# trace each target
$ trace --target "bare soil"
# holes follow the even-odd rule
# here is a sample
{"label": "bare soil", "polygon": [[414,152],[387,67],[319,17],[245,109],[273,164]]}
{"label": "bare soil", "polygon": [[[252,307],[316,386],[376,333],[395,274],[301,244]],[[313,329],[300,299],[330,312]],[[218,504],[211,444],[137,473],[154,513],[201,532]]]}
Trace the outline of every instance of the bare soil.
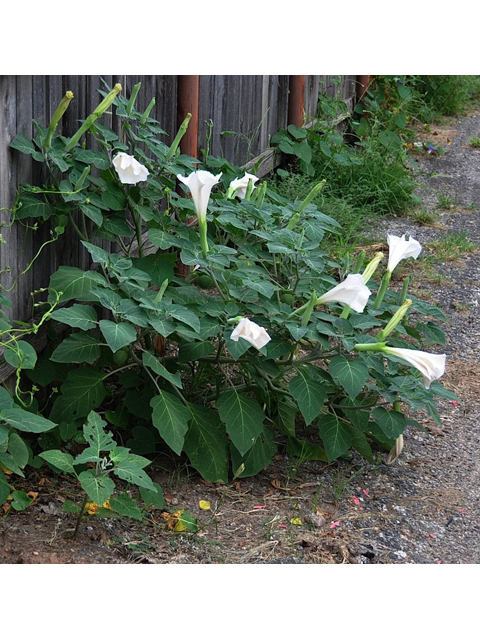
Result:
{"label": "bare soil", "polygon": [[[429,272],[410,261],[417,295],[439,304],[447,316],[447,371],[441,382],[458,396],[459,402],[440,400],[438,407],[444,423],[441,429],[426,415],[416,416],[426,430],[406,430],[404,452],[389,466],[383,452],[374,466],[357,456],[330,465],[314,461],[298,461],[279,454],[259,476],[220,486],[206,483],[183,467],[174,469],[164,461],[151,467],[154,479],[162,485],[165,495],[165,510],[152,509],[143,521],[86,516],[74,540],[71,536],[76,517],[61,510],[65,499],[78,499],[78,488],[70,479],[43,471],[33,472],[16,488],[37,494],[34,503],[24,512],[9,511],[0,522],[0,564],[199,564],[212,563],[245,564],[289,563],[296,564],[475,564],[480,562],[479,452],[480,442],[480,322],[478,310],[480,291],[480,151],[469,144],[470,138],[480,136],[480,113],[475,113],[431,128],[430,132],[418,129],[418,139],[445,149],[445,155],[437,152],[415,155],[420,195],[424,201],[419,209],[435,213],[435,223],[423,227],[413,215],[383,221],[369,242],[382,242],[386,232],[398,235],[408,232],[422,243],[425,256],[434,255],[434,241],[449,234],[465,233],[476,247],[452,261],[449,256]],[[198,533],[174,531],[175,513],[182,510],[198,518]]]}

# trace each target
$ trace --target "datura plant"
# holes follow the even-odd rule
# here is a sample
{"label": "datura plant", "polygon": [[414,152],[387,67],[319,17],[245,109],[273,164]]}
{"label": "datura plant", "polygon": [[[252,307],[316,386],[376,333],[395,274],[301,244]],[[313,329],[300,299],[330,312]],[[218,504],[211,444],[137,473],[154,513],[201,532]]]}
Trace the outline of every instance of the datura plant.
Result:
{"label": "datura plant", "polygon": [[[444,345],[444,334],[437,324],[446,320],[438,307],[390,287],[391,272],[401,259],[416,258],[421,247],[415,240],[389,236],[390,256],[385,270],[383,253],[358,259],[351,274],[328,254],[325,234],[342,233],[337,222],[317,209],[312,196],[292,203],[271,190],[266,182],[220,159],[208,164],[180,153],[178,145],[189,121],[185,121],[170,148],[161,140],[165,133],[151,116],[134,108],[139,86],[128,101],[120,91],[105,96],[122,127],[120,135],[101,122],[101,108],[84,121],[81,132],[68,139],[56,133],[56,123],[46,129],[37,124],[37,136],[32,140],[17,135],[10,146],[44,164],[49,178],[43,188],[22,184],[11,212],[13,224],[24,226],[33,233],[46,226],[54,243],[70,226],[90,258],[91,268],[84,270],[72,264],[60,265],[45,284],[47,294],[34,309],[51,328],[48,347],[39,355],[16,332],[5,314],[0,327],[9,363],[17,369],[19,384],[13,397],[5,391],[0,396],[0,466],[17,474],[28,464],[51,464],[52,457],[41,451],[63,451],[72,441],[80,443],[84,424],[94,411],[135,455],[177,455],[212,483],[259,473],[279,449],[287,454],[331,462],[355,450],[372,462],[380,450],[390,451],[409,424],[420,426],[412,415],[425,410],[439,423],[434,396],[451,397],[438,380],[445,370],[445,355],[433,354]],[[25,408],[23,391],[28,387],[32,395]]]}

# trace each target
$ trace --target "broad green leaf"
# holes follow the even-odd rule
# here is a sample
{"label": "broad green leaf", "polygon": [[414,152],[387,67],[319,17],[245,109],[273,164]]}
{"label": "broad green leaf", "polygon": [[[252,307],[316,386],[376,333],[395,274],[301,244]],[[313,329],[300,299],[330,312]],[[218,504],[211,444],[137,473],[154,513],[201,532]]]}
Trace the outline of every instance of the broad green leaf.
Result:
{"label": "broad green leaf", "polygon": [[296,418],[298,411],[298,405],[286,396],[280,396],[277,403],[278,417],[277,416],[278,425],[284,433],[290,436],[295,436]]}
{"label": "broad green leaf", "polygon": [[37,151],[37,150],[32,140],[29,139],[22,135],[16,135],[10,143],[10,147],[18,150],[25,154],[29,154],[31,155]]}
{"label": "broad green leaf", "polygon": [[229,334],[224,336],[226,346],[230,354],[234,360],[238,360],[252,345],[246,340],[242,338],[236,341],[230,339]]}
{"label": "broad green leaf", "polygon": [[32,194],[28,194],[24,193],[19,198],[19,206],[15,211],[15,218],[19,220],[27,218],[42,218],[46,220],[55,213],[54,208]]}
{"label": "broad green leaf", "polygon": [[110,253],[104,249],[98,246],[85,241],[82,241],[83,246],[88,250],[93,261],[93,262],[102,264],[104,265],[109,264],[110,260]]}
{"label": "broad green leaf", "polygon": [[90,368],[80,368],[69,372],[67,379],[63,384],[61,388],[61,394],[55,401],[49,418],[58,422],[71,422],[88,415],[90,411],[96,409],[101,403],[106,395],[106,390],[103,382],[107,376],[106,372]]}
{"label": "broad green leaf", "polygon": [[201,342],[184,342],[180,344],[178,360],[180,362],[191,362],[199,358],[203,358],[213,354],[214,352],[214,348],[211,342],[207,341],[203,341]]}
{"label": "broad green leaf", "polygon": [[198,316],[191,310],[181,306],[177,305],[170,305],[168,308],[168,314],[181,322],[186,324],[192,328],[198,333],[200,330],[200,324]]}
{"label": "broad green leaf", "polygon": [[92,329],[97,325],[97,317],[95,309],[91,306],[87,305],[75,304],[70,307],[55,310],[51,314],[51,318],[72,327],[81,329],[85,331]]}
{"label": "broad green leaf", "polygon": [[354,431],[354,435],[351,446],[357,451],[366,459],[371,463],[374,463],[374,458],[373,453],[369,443],[365,435],[366,434],[356,428]]}
{"label": "broad green leaf", "polygon": [[318,416],[322,409],[327,395],[322,385],[319,381],[309,379],[301,369],[296,376],[289,381],[289,391],[298,404],[299,409],[303,416],[307,425],[308,425]]}
{"label": "broad green leaf", "polygon": [[263,430],[263,424],[265,419],[265,415],[261,407],[257,401],[252,398],[239,394],[235,388],[220,395],[217,401],[216,406],[220,416],[226,427],[226,430],[236,448],[242,456],[255,444],[256,439]]}
{"label": "broad green leaf", "polygon": [[85,164],[89,165],[93,165],[99,169],[108,169],[110,166],[110,160],[104,155],[102,153],[86,149],[76,148],[74,155],[75,159]]}
{"label": "broad green leaf", "polygon": [[10,487],[8,483],[4,474],[0,472],[0,505],[3,505],[7,500],[10,494]]}
{"label": "broad green leaf", "polygon": [[153,397],[150,403],[153,410],[152,419],[154,425],[170,448],[179,456],[183,450],[185,434],[188,432],[188,423],[191,417],[190,411],[182,402],[179,398],[167,392],[160,391],[159,395]]}
{"label": "broad green leaf", "polygon": [[9,438],[10,430],[10,429],[7,425],[3,424],[0,423],[0,447],[1,447],[7,443]]}
{"label": "broad green leaf", "polygon": [[13,432],[10,435],[7,450],[12,456],[19,467],[24,468],[28,462],[29,458],[29,451],[25,443],[21,437],[17,433]]}
{"label": "broad green leaf", "polygon": [[116,497],[110,499],[110,505],[111,509],[122,516],[129,517],[136,520],[141,521],[143,517],[142,511],[137,504],[131,497],[124,493]]}
{"label": "broad green leaf", "polygon": [[84,436],[88,444],[95,452],[98,456],[103,451],[111,451],[116,447],[116,443],[113,441],[111,432],[106,432],[104,428],[107,424],[101,417],[99,414],[94,411],[90,411],[87,421],[83,429]]}
{"label": "broad green leaf", "polygon": [[154,371],[158,375],[159,375],[178,388],[182,388],[182,383],[179,371],[178,373],[173,374],[166,369],[159,361],[157,357],[147,351],[142,354],[142,359],[143,365],[148,367]]}
{"label": "broad green leaf", "polygon": [[97,227],[101,227],[103,223],[103,216],[101,210],[97,207],[91,204],[81,204],[79,207],[83,214],[95,223]]}
{"label": "broad green leaf", "polygon": [[300,460],[320,460],[324,462],[328,462],[328,458],[325,449],[319,445],[306,440],[302,440],[292,436],[290,436],[287,441],[287,451],[289,456],[297,458]]}
{"label": "broad green leaf", "polygon": [[115,489],[115,485],[112,479],[106,476],[100,476],[96,477],[93,471],[88,470],[80,473],[78,478],[82,487],[90,500],[101,506],[111,497]]}
{"label": "broad green leaf", "polygon": [[99,325],[102,333],[106,341],[113,353],[114,353],[123,347],[136,341],[137,337],[137,333],[135,327],[131,324],[127,322],[116,323],[109,320],[100,320]]}
{"label": "broad green leaf", "polygon": [[358,359],[350,359],[343,356],[336,356],[331,361],[329,365],[329,369],[333,377],[345,390],[352,399],[356,397],[363,388],[369,376],[368,370],[364,363]]}
{"label": "broad green leaf", "polygon": [[385,435],[390,439],[395,439],[403,433],[407,424],[406,417],[403,413],[396,411],[390,411],[382,407],[377,407],[372,411],[372,416]]}
{"label": "broad green leaf", "polygon": [[50,358],[53,362],[66,363],[81,363],[86,362],[91,364],[100,357],[100,346],[102,343],[93,336],[87,333],[82,332],[76,333],[69,336],[55,349]]}
{"label": "broad green leaf", "polygon": [[27,342],[20,339],[14,346],[13,349],[6,349],[3,354],[6,362],[15,368],[29,369],[33,369],[37,361],[37,354],[33,346]]}
{"label": "broad green leaf", "polygon": [[333,461],[348,451],[354,439],[354,430],[336,416],[331,414],[326,414],[321,416],[318,422],[319,428],[319,433],[325,446],[329,462]]}
{"label": "broad green leaf", "polygon": [[[58,293],[62,292],[60,299],[61,303],[73,299],[80,299],[88,294],[99,284],[107,284],[104,278],[99,274],[95,274],[92,272],[86,272],[79,268],[66,266],[62,266],[51,276],[49,287]],[[55,299],[54,294],[50,292],[49,299]]]}
{"label": "broad green leaf", "polygon": [[154,482],[153,485],[153,490],[147,489],[143,487],[139,487],[140,494],[146,506],[154,506],[160,509],[164,509],[164,496],[162,488],[159,484]]}
{"label": "broad green leaf", "polygon": [[48,431],[56,426],[56,423],[43,417],[14,406],[8,409],[4,409],[0,411],[0,420],[21,431],[36,433],[42,433]]}
{"label": "broad green leaf", "polygon": [[21,468],[17,464],[15,460],[11,454],[4,452],[6,453],[0,453],[0,466],[7,470],[8,470],[22,477],[25,477],[23,472]]}
{"label": "broad green leaf", "polygon": [[241,478],[250,477],[256,475],[270,463],[277,450],[269,431],[266,429],[256,437],[255,442],[251,448],[242,456],[232,444],[231,448],[232,468],[237,470],[243,463],[243,471],[237,475]]}
{"label": "broad green leaf", "polygon": [[12,397],[8,391],[4,388],[0,386],[0,411],[4,409],[10,408],[14,406],[14,401]]}
{"label": "broad green leaf", "polygon": [[246,286],[250,289],[252,289],[260,293],[267,298],[271,298],[277,289],[272,283],[265,281],[245,281],[244,284]]}
{"label": "broad green leaf", "polygon": [[148,327],[148,314],[133,300],[124,298],[119,301],[116,313],[124,320],[130,321],[132,324],[140,326],[144,328]]}
{"label": "broad green leaf", "polygon": [[215,411],[201,405],[189,404],[191,415],[188,432],[185,437],[184,450],[188,457],[192,466],[199,472],[204,479],[210,482],[228,482],[228,467],[227,442],[225,428]]}
{"label": "broad green leaf", "polygon": [[13,499],[11,503],[12,508],[18,511],[22,511],[29,507],[32,504],[33,500],[32,498],[28,496],[26,492],[17,490],[12,492],[12,497]]}
{"label": "broad green leaf", "polygon": [[73,464],[74,460],[72,455],[63,452],[59,450],[48,450],[50,451],[45,451],[38,454],[40,458],[44,459],[44,460],[58,469],[66,473],[75,474],[75,470]]}
{"label": "broad green leaf", "polygon": [[153,490],[153,483],[151,479],[144,470],[134,463],[134,461],[127,459],[115,466],[114,470],[114,474],[120,478],[128,482],[147,489]]}
{"label": "broad green leaf", "polygon": [[176,244],[176,240],[175,236],[173,236],[161,230],[150,228],[148,234],[149,239],[153,245],[163,250],[167,250],[168,249]]}

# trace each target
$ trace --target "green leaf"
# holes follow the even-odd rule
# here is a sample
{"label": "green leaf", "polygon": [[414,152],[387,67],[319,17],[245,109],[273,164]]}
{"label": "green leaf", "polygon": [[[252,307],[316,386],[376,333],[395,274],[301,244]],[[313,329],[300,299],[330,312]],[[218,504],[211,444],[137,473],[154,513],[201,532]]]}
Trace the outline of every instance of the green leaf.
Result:
{"label": "green leaf", "polygon": [[328,458],[325,449],[319,445],[291,436],[287,439],[287,451],[289,456],[297,458],[300,460],[319,460],[324,462],[328,462]]}
{"label": "green leaf", "polygon": [[330,361],[329,368],[333,377],[345,390],[352,399],[356,397],[363,388],[369,376],[368,368],[359,359],[350,359],[343,356],[337,356]]}
{"label": "green leaf", "polygon": [[286,396],[279,396],[277,405],[278,415],[278,423],[283,432],[290,436],[295,436],[296,426],[296,418],[298,411],[298,405]]}
{"label": "green leaf", "polygon": [[129,517],[136,520],[141,521],[143,517],[142,511],[137,504],[131,497],[126,494],[123,494],[111,499],[109,504],[112,509],[113,510],[122,516]]}
{"label": "green leaf", "polygon": [[232,465],[233,469],[238,469],[243,463],[243,471],[237,476],[241,478],[250,477],[256,475],[270,463],[277,450],[270,432],[265,429],[256,439],[254,445],[248,450],[246,454],[242,456],[232,444],[231,451]]}
{"label": "green leaf", "polygon": [[81,368],[69,372],[67,379],[63,384],[61,388],[61,395],[55,400],[50,417],[57,422],[71,422],[83,417],[87,416],[90,411],[96,409],[101,403],[106,395],[106,390],[103,382],[107,375],[104,371],[88,368]]}
{"label": "green leaf", "polygon": [[87,305],[75,304],[70,307],[56,310],[51,313],[51,318],[72,327],[81,329],[85,331],[92,329],[97,325],[97,316],[94,308]]}
{"label": "green leaf", "polygon": [[261,407],[257,401],[253,399],[238,393],[235,388],[220,395],[216,403],[216,407],[222,420],[226,426],[226,430],[236,448],[242,456],[255,444],[256,439],[263,430],[263,424],[265,419],[265,415]]}
{"label": "green leaf", "polygon": [[160,509],[164,509],[164,496],[162,488],[159,484],[154,482],[153,485],[153,490],[147,489],[141,486],[139,490],[142,498],[146,506],[154,506]]}
{"label": "green leaf", "polygon": [[15,211],[15,219],[20,220],[27,218],[42,218],[46,220],[55,213],[54,208],[32,194],[21,194],[18,201],[19,206]]}
{"label": "green leaf", "polygon": [[355,431],[336,416],[331,414],[326,414],[321,417],[318,422],[319,426],[319,433],[325,446],[329,462],[333,461],[345,453],[350,447],[353,441]]}
{"label": "green leaf", "polygon": [[45,451],[38,454],[40,458],[41,458],[61,471],[75,475],[75,470],[73,464],[74,459],[73,459],[72,455],[63,452],[59,450],[48,450],[50,451]]}
{"label": "green leaf", "polygon": [[13,457],[8,453],[0,453],[0,466],[7,470],[8,470],[22,477],[25,477],[20,467],[16,463]]}
{"label": "green leaf", "polygon": [[22,340],[15,343],[14,350],[7,348],[3,354],[6,362],[15,368],[30,369],[34,369],[37,359],[37,354],[33,346],[27,342]]}
{"label": "green leaf", "polygon": [[211,342],[207,341],[203,341],[199,342],[194,342],[190,343],[184,342],[180,343],[178,361],[183,363],[195,361],[199,358],[204,358],[214,353],[214,348]]}
{"label": "green leaf", "polygon": [[75,159],[85,164],[89,165],[93,165],[97,168],[102,170],[110,168],[110,163],[109,159],[102,154],[102,153],[86,149],[79,149],[75,149],[74,155]]}
{"label": "green leaf", "polygon": [[113,441],[111,432],[106,432],[104,428],[107,424],[101,417],[99,414],[94,411],[90,411],[87,421],[83,429],[84,436],[87,442],[97,455],[100,456],[100,452],[105,451],[111,451],[116,447],[116,443]]}
{"label": "green leaf", "polygon": [[0,387],[0,411],[4,409],[12,408],[14,404],[14,401],[12,397],[8,391],[2,387]]}
{"label": "green leaf", "polygon": [[29,458],[29,451],[25,443],[21,437],[17,433],[13,432],[10,435],[7,450],[12,456],[19,467],[24,468],[28,462]]}
{"label": "green leaf", "polygon": [[319,381],[309,379],[301,369],[298,375],[290,380],[289,385],[289,390],[291,394],[296,401],[301,412],[305,420],[307,426],[318,416],[322,409],[327,395],[322,385]]}
{"label": "green leaf", "polygon": [[81,363],[86,362],[91,364],[100,357],[100,346],[102,343],[93,336],[87,333],[76,333],[67,337],[53,352],[50,358],[53,362],[66,363]]}
{"label": "green leaf", "polygon": [[372,411],[372,416],[377,424],[385,435],[390,439],[395,439],[404,432],[407,424],[406,417],[403,413],[396,411],[390,411],[382,407],[377,407]]}
{"label": "green leaf", "polygon": [[100,476],[96,477],[93,471],[88,470],[80,473],[78,478],[82,487],[90,500],[101,506],[111,497],[115,489],[115,485],[112,479],[106,476]]}
{"label": "green leaf", "polygon": [[185,437],[184,450],[188,457],[192,466],[197,470],[206,481],[213,482],[228,482],[228,466],[227,443],[225,428],[215,411],[201,405],[189,404],[191,415],[188,432]]}
{"label": "green leaf", "polygon": [[113,353],[125,346],[135,342],[137,338],[137,333],[135,327],[131,324],[127,322],[118,323],[108,320],[100,320],[99,325],[102,333],[106,341]]}
{"label": "green leaf", "polygon": [[13,408],[0,410],[0,420],[21,431],[36,433],[42,433],[48,431],[56,426],[56,423],[43,417],[14,406]]}
{"label": "green leaf", "polygon": [[200,330],[200,322],[198,316],[191,310],[186,308],[179,305],[170,305],[168,308],[168,312],[171,316],[194,329],[194,331],[198,333]]}
{"label": "green leaf", "polygon": [[0,505],[3,505],[7,500],[10,494],[10,487],[3,473],[0,473]]}
{"label": "green leaf", "polygon": [[79,208],[85,216],[94,222],[97,227],[101,227],[103,223],[103,216],[101,210],[97,207],[91,204],[81,204]]}
{"label": "green leaf", "polygon": [[93,262],[105,265],[109,264],[110,260],[110,253],[104,249],[98,246],[85,241],[81,241],[82,245],[87,249],[91,257]]}
{"label": "green leaf", "polygon": [[188,430],[188,423],[191,417],[190,411],[182,402],[179,398],[167,392],[160,391],[159,395],[152,398],[150,405],[153,409],[152,418],[153,423],[162,437],[168,445],[177,455],[181,454],[184,444],[184,437]]}
{"label": "green leaf", "polygon": [[159,361],[157,357],[148,352],[144,352],[142,355],[142,361],[143,365],[148,367],[154,371],[158,375],[165,379],[178,388],[182,388],[182,383],[179,371],[174,374],[170,373]]}
{"label": "green leaf", "polygon": [[[79,268],[66,266],[62,266],[51,276],[49,287],[58,293],[62,292],[60,299],[61,303],[73,299],[81,299],[86,296],[99,284],[107,284],[104,278],[99,274],[95,274],[92,272],[86,272]],[[52,300],[55,299],[51,292],[48,299]]]}
{"label": "green leaf", "polygon": [[144,470],[139,467],[133,460],[129,459],[120,462],[114,469],[114,474],[120,478],[128,482],[153,491],[153,483],[151,479]]}
{"label": "green leaf", "polygon": [[26,492],[17,490],[12,492],[12,497],[13,499],[11,503],[12,508],[18,511],[22,511],[29,507],[32,503],[33,499],[28,496]]}
{"label": "green leaf", "polygon": [[37,152],[37,150],[32,140],[29,139],[22,135],[16,135],[10,143],[10,147],[16,149],[25,154],[29,154],[31,155]]}

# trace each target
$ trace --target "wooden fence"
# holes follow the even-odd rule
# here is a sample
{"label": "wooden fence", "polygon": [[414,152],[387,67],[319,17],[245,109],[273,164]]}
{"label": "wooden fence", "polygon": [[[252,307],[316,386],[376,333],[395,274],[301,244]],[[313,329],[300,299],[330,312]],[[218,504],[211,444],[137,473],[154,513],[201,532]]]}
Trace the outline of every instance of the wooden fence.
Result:
{"label": "wooden fence", "polygon": [[[104,76],[0,76],[0,222],[4,243],[0,244],[0,292],[10,297],[12,303],[11,318],[26,320],[32,316],[32,298],[29,292],[47,285],[51,274],[62,264],[87,268],[89,255],[68,234],[52,251],[46,250],[25,275],[20,275],[33,259],[42,243],[49,239],[47,230],[31,234],[16,226],[8,228],[9,211],[14,201],[17,186],[24,181],[42,185],[42,165],[8,146],[17,133],[29,137],[36,135],[32,120],[46,126],[61,99],[69,89],[75,96],[56,130],[63,135],[70,136],[79,128],[79,122],[91,113],[101,99],[98,90],[112,87],[117,82],[123,86],[123,95],[128,97],[136,83],[142,82],[136,105],[139,110],[145,110],[153,96],[157,100],[151,115],[167,133],[165,142],[170,143],[187,112],[193,113],[188,134],[182,142],[185,152],[196,157],[207,147],[211,155],[223,157],[233,164],[242,166],[264,153],[273,134],[290,123],[299,124],[304,115],[310,118],[316,115],[319,92],[339,95],[352,107],[360,84],[364,76]],[[103,123],[117,130],[119,125],[114,115],[105,114],[102,118]]]}

